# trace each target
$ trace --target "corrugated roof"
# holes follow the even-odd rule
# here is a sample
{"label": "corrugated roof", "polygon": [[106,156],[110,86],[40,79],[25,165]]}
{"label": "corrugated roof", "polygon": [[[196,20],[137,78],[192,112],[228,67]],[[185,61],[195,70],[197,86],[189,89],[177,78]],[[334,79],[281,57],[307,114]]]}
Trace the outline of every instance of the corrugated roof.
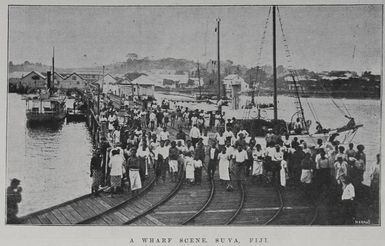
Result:
{"label": "corrugated roof", "polygon": [[143,75],[137,78],[130,82],[133,84],[144,85],[155,85],[155,82],[148,77],[149,76]]}

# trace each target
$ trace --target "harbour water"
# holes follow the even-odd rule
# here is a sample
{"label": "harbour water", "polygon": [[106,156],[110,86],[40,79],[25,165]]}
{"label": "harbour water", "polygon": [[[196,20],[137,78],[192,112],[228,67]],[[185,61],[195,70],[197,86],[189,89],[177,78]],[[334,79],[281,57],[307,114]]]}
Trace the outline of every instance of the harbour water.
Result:
{"label": "harbour water", "polygon": [[[7,161],[7,181],[14,177],[18,178],[22,181],[23,193],[23,200],[20,206],[19,215],[27,214],[65,201],[87,193],[90,189],[89,166],[92,150],[92,142],[85,123],[64,123],[56,127],[43,126],[39,127],[27,127],[25,115],[25,103],[18,94],[8,94]],[[336,108],[330,99],[312,98],[303,99],[305,116],[313,121],[313,128],[315,124],[309,105],[316,110],[316,115],[324,127],[331,128],[339,127],[347,122],[342,111],[346,112],[355,118],[356,123],[365,125],[356,133],[353,143],[365,145],[368,166],[375,162],[375,155],[380,152],[381,104],[380,100],[334,99],[341,109]],[[279,118],[289,120],[296,111],[293,98],[285,96],[279,96]],[[192,108],[208,109],[213,107],[206,104],[179,103],[176,105],[188,105]],[[173,96],[157,93],[156,97],[160,100],[165,98],[172,99],[180,98],[180,96]],[[272,98],[266,97],[259,97],[257,102],[266,103],[272,102]],[[241,97],[241,106],[247,98]],[[263,113],[268,117],[271,111],[267,111]],[[237,114],[242,115],[242,110],[238,110]]]}
{"label": "harbour water", "polygon": [[[23,199],[19,206],[19,215],[21,216],[65,201],[88,193],[90,188],[89,168],[89,164],[92,152],[92,141],[84,122],[78,123],[68,123],[64,122],[55,126],[49,125],[28,127],[26,123],[25,108],[25,102],[19,94],[8,94],[7,144],[7,176],[6,185],[9,186],[9,179],[16,177],[21,180],[22,192]],[[67,105],[72,106],[71,100],[67,100]]]}

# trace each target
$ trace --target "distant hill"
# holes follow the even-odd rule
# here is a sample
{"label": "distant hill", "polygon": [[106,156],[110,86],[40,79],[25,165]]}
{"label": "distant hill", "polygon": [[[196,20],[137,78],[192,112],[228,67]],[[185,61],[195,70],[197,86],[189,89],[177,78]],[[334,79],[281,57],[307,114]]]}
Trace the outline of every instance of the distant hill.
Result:
{"label": "distant hill", "polygon": [[[40,63],[34,63],[27,61],[21,64],[13,64],[12,60],[9,64],[8,68],[9,73],[16,72],[26,72],[35,71],[44,72],[49,71],[51,70],[51,66]],[[55,70],[60,73],[61,72],[68,72],[69,69],[56,68],[55,66]]]}

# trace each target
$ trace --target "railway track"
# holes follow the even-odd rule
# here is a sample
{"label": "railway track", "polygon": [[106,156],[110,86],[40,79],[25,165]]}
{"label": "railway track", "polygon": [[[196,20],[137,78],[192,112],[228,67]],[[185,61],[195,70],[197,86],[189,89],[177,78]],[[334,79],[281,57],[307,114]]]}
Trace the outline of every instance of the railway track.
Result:
{"label": "railway track", "polygon": [[102,214],[105,214],[117,207],[121,206],[134,200],[141,196],[150,190],[154,183],[155,177],[151,174],[151,178],[144,182],[144,187],[138,196],[133,196],[132,193],[125,193],[117,195],[113,197],[108,197],[108,194],[102,192],[96,197],[90,194],[85,195],[45,209],[36,212],[20,218],[23,224],[58,225],[84,224],[93,220]]}
{"label": "railway track", "polygon": [[[160,206],[155,209],[147,214],[149,216],[155,219],[161,223],[167,225],[178,225],[187,223],[201,214],[211,201],[214,193],[214,186],[210,185],[213,183],[207,180],[206,169],[204,169],[202,175],[203,176],[202,181],[200,185],[196,184],[193,185],[189,184],[184,184],[178,191],[176,195],[168,200]],[[146,219],[142,217],[130,224],[133,225],[145,225]]]}
{"label": "railway track", "polygon": [[292,187],[288,187],[284,188],[283,193],[277,186],[277,192],[279,193],[281,204],[281,209],[265,224],[270,225],[312,225],[316,221],[318,214],[318,208],[314,200],[305,193],[304,189],[298,186],[294,188]]}
{"label": "railway track", "polygon": [[122,201],[118,203],[112,207],[104,211],[93,216],[87,218],[76,223],[77,224],[89,224],[97,220],[103,216],[118,210],[120,208],[138,199],[142,196],[149,192],[154,185],[156,180],[155,175],[153,175],[153,176],[146,186],[144,186],[142,190],[136,195]]}
{"label": "railway track", "polygon": [[188,220],[187,220],[182,224],[187,225],[228,225],[232,223],[240,213],[244,205],[246,197],[245,186],[239,181],[232,192],[227,191],[224,185],[220,183],[219,178],[216,174],[213,181],[212,179],[213,195],[210,191],[210,200],[195,214]]}
{"label": "railway track", "polygon": [[134,201],[111,208],[109,211],[102,214],[100,214],[91,221],[86,221],[92,225],[128,225],[144,217],[146,218],[144,223],[147,225],[158,225],[163,224],[155,219],[151,217],[146,215],[173,197],[183,184],[183,172],[180,168],[178,175],[178,182],[175,183],[167,182],[155,186],[150,190],[141,196],[140,199],[135,199]]}

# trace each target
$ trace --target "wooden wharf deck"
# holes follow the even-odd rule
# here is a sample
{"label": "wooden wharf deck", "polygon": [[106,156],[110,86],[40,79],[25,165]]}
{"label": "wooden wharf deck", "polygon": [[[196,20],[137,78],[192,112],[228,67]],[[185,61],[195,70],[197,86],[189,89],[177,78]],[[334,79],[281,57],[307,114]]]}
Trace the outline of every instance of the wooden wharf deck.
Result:
{"label": "wooden wharf deck", "polygon": [[[131,192],[128,192],[126,188],[122,194],[111,197],[106,193],[100,192],[100,196],[95,197],[90,194],[85,195],[65,202],[30,214],[20,218],[22,224],[43,225],[68,225],[79,224],[101,214],[105,213],[117,206],[121,204],[130,202],[141,197],[134,197]],[[143,183],[144,188],[142,190],[144,194],[149,189],[151,189],[154,179],[154,175],[152,171],[152,175]],[[101,222],[102,225],[107,223]]]}
{"label": "wooden wharf deck", "polygon": [[[225,225],[231,223],[235,225],[262,225],[267,223],[272,224],[309,224],[314,216],[315,208],[310,199],[298,190],[287,188],[280,192],[271,185],[262,185],[252,184],[250,176],[242,187],[235,181],[231,182],[235,189],[231,192],[227,191],[224,184],[220,184],[218,170],[215,175],[214,182],[208,182],[206,170],[202,171],[202,184],[198,185],[183,184],[183,172],[180,171],[179,182],[175,183],[170,182],[169,176],[164,183],[153,184],[154,173],[151,167],[149,176],[144,185],[147,189],[143,188],[141,196],[133,197],[131,191],[111,197],[103,193],[98,197],[87,195],[66,202],[53,207],[36,212],[22,218],[24,224],[47,225],[66,225],[79,224],[102,225],[145,225],[149,226],[160,225]],[[176,129],[170,128],[171,140],[175,138]]]}
{"label": "wooden wharf deck", "polygon": [[[197,213],[206,203],[210,196],[210,183],[207,179],[207,173],[204,171],[202,171],[202,181],[200,185],[193,185],[185,183],[181,186],[181,188],[175,196],[169,200],[164,204],[156,209],[149,215],[164,225],[180,225],[187,220]],[[132,224],[135,225],[141,225],[143,222],[140,220]]]}
{"label": "wooden wharf deck", "polygon": [[140,219],[145,225],[160,225],[161,223],[157,221],[150,216],[146,215],[154,209],[159,206],[165,201],[171,198],[178,190],[180,186],[183,181],[183,173],[184,172],[180,171],[178,177],[179,178],[178,182],[161,182],[156,185],[139,199],[134,200],[132,203],[127,204],[99,217],[91,222],[90,224],[98,225],[102,223],[106,223],[108,225],[118,225],[131,224]]}

